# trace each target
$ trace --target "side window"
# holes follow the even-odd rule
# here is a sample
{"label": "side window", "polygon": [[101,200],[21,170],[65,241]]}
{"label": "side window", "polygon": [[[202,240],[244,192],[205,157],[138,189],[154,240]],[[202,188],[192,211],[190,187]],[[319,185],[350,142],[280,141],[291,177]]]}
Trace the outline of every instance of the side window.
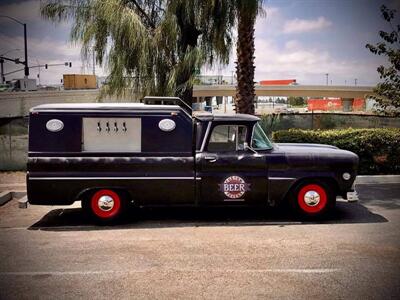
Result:
{"label": "side window", "polygon": [[208,145],[208,151],[215,152],[230,152],[244,149],[244,143],[246,140],[246,135],[247,129],[245,126],[231,125],[219,125],[213,128]]}

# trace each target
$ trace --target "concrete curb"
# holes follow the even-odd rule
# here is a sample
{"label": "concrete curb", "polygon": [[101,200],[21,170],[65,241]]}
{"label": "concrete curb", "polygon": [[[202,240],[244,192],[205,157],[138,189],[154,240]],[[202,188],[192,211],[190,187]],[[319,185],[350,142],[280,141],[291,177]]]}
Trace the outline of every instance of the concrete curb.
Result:
{"label": "concrete curb", "polygon": [[26,196],[27,193],[26,190],[22,190],[14,191],[13,189],[12,194],[12,198],[15,199],[19,199],[25,196]]}
{"label": "concrete curb", "polygon": [[18,200],[18,207],[22,209],[29,207],[28,206],[28,200],[27,196],[24,196],[24,197]]}
{"label": "concrete curb", "polygon": [[26,188],[26,183],[2,183],[4,184],[0,184],[0,188],[8,188],[6,189],[13,188]]}
{"label": "concrete curb", "polygon": [[396,183],[400,184],[400,175],[358,175],[356,179],[356,184],[396,184]]}
{"label": "concrete curb", "polygon": [[0,206],[4,205],[6,203],[12,199],[12,192],[8,191],[5,191],[0,193]]}

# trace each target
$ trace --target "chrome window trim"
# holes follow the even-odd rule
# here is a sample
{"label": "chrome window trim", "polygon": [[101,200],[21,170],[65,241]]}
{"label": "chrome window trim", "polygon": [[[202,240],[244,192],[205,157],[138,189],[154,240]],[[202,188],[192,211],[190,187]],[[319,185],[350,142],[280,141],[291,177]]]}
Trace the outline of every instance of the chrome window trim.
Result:
{"label": "chrome window trim", "polygon": [[[271,145],[271,147],[269,148],[254,148],[254,150],[270,150],[274,148],[274,144],[268,137],[265,133],[264,131],[264,133],[266,136]],[[250,142],[250,146],[253,147],[252,143],[253,139],[253,134],[254,136],[255,127],[260,123],[256,122],[255,122],[253,126]]]}
{"label": "chrome window trim", "polygon": [[[209,142],[215,129],[220,126],[229,126],[234,127],[235,133],[235,152],[241,151],[244,149],[239,149],[239,138],[238,140],[239,134],[239,127],[240,127],[244,128],[245,132],[245,134],[244,135],[247,140],[247,134],[248,128],[246,125],[240,124],[235,124],[221,123],[223,124],[218,124],[214,126],[213,131],[208,133],[210,135],[210,139],[208,139]],[[225,151],[219,151],[222,152],[227,152]],[[245,141],[246,143],[246,140]]]}
{"label": "chrome window trim", "polygon": [[207,127],[202,143],[201,150],[200,148],[200,152],[204,152],[205,145],[210,132],[211,127],[211,123],[213,122],[209,121]]}

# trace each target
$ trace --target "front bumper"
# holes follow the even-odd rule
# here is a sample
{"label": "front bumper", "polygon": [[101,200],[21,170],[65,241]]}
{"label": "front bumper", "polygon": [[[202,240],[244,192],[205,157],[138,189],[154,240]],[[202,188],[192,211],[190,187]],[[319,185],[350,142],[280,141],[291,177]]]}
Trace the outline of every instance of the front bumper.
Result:
{"label": "front bumper", "polygon": [[343,192],[342,197],[349,202],[356,202],[359,200],[359,196],[356,190],[356,186],[355,181],[354,181],[351,187],[344,191]]}
{"label": "front bumper", "polygon": [[356,202],[360,199],[359,198],[357,191],[353,190],[355,191],[347,192],[346,194],[346,198],[348,202]]}

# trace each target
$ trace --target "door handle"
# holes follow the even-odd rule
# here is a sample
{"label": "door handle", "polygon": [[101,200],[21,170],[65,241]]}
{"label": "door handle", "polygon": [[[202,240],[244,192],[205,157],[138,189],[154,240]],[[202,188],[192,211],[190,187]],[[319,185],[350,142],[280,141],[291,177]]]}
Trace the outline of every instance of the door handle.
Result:
{"label": "door handle", "polygon": [[217,159],[217,157],[215,156],[206,156],[203,158],[207,161],[211,162],[215,162]]}

